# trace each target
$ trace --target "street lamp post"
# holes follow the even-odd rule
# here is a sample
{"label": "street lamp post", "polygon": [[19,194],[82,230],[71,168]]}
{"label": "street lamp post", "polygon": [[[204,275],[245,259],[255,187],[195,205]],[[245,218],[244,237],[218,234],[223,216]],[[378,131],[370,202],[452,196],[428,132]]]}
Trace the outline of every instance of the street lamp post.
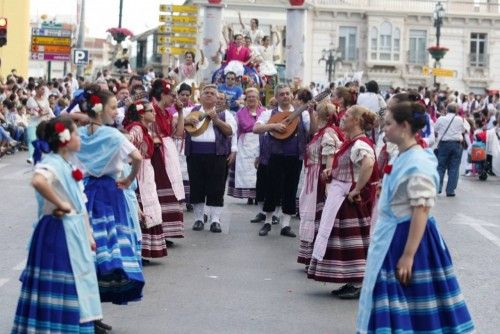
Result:
{"label": "street lamp post", "polygon": [[341,60],[341,53],[337,51],[338,50],[332,47],[328,50],[324,49],[322,51],[322,58],[319,59],[318,63],[321,63],[321,61],[325,61],[325,73],[328,74],[328,83],[331,83],[332,79],[332,77],[334,78],[335,77],[335,73],[336,63],[337,62]]}
{"label": "street lamp post", "polygon": [[[434,25],[436,28],[436,45],[439,50],[440,47],[441,27],[443,24],[443,19],[445,15],[445,10],[443,6],[440,1],[438,1],[435,7],[433,14]],[[439,63],[439,59],[435,59],[434,66],[436,69]],[[437,79],[435,74],[434,76],[434,85],[435,87],[437,83]]]}

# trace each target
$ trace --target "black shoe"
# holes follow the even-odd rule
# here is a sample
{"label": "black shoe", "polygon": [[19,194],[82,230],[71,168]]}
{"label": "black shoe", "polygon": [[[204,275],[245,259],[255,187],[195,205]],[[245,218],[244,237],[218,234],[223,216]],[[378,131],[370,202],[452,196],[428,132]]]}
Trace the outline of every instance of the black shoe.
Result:
{"label": "black shoe", "polygon": [[447,197],[454,197],[457,195],[454,193],[450,193],[452,194],[446,194]]}
{"label": "black shoe", "polygon": [[170,240],[165,239],[166,246],[169,248],[174,246],[174,242]]}
{"label": "black shoe", "polygon": [[256,217],[249,222],[253,223],[257,223],[264,222],[266,218],[266,215],[262,213],[259,213],[255,216]]}
{"label": "black shoe", "polygon": [[349,283],[344,285],[338,289],[331,291],[331,295],[332,294],[336,296],[340,293],[342,293],[347,289],[351,289],[353,287],[352,284]]}
{"label": "black shoe", "polygon": [[267,223],[265,223],[262,228],[261,228],[259,232],[259,236],[267,236],[267,235],[271,229],[271,224]]}
{"label": "black shoe", "polygon": [[95,324],[95,321],[94,323],[94,333],[97,334],[106,334],[109,332]]}
{"label": "black shoe", "polygon": [[279,224],[280,220],[278,217],[273,215],[272,218],[272,225],[276,225]]}
{"label": "black shoe", "polygon": [[210,231],[214,233],[220,233],[222,232],[220,223],[216,222],[212,222],[212,224],[210,226]]}
{"label": "black shoe", "polygon": [[248,198],[247,201],[247,205],[253,205],[254,203],[253,202],[253,198]]}
{"label": "black shoe", "polygon": [[193,210],[193,205],[189,203],[186,203],[186,209],[188,212],[192,212]]}
{"label": "black shoe", "polygon": [[204,223],[202,221],[198,220],[199,221],[195,221],[195,222],[192,229],[195,231],[200,231],[204,230]]}
{"label": "black shoe", "polygon": [[204,223],[207,223],[208,219],[208,215],[206,214],[204,214]]}
{"label": "black shoe", "polygon": [[344,292],[340,292],[340,293],[336,295],[341,299],[359,299],[361,290],[360,286],[359,288],[357,287],[351,286],[351,288],[345,290]]}
{"label": "black shoe", "polygon": [[102,320],[98,320],[94,321],[94,323],[96,326],[101,328],[107,331],[111,331],[112,330],[112,326],[109,325],[102,322]]}
{"label": "black shoe", "polygon": [[283,236],[291,237],[295,238],[296,236],[296,234],[291,230],[290,226],[286,226],[281,229],[281,233],[279,233]]}
{"label": "black shoe", "polygon": [[141,261],[142,262],[142,266],[145,266],[150,264],[151,262],[152,261],[142,258]]}

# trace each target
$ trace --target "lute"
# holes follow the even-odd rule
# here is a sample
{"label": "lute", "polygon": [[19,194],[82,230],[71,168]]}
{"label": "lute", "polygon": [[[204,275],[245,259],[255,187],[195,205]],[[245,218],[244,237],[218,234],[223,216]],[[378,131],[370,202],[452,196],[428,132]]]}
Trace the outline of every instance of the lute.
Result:
{"label": "lute", "polygon": [[[305,104],[300,107],[295,109],[293,112],[285,111],[280,112],[276,113],[269,119],[268,124],[282,123],[286,125],[285,131],[281,132],[273,131],[269,131],[270,135],[277,139],[282,140],[289,138],[296,130],[299,124],[299,115],[308,108],[308,104]],[[322,100],[331,94],[331,90],[328,89],[315,96],[312,101],[317,102]]]}
{"label": "lute", "polygon": [[[207,113],[200,111],[191,111],[185,118],[184,128],[190,135],[195,137],[200,135],[206,131],[208,127],[211,120]],[[189,122],[194,119],[198,121],[197,125],[187,124],[186,125],[186,121]],[[222,112],[225,110],[224,108],[215,110],[217,113]]]}

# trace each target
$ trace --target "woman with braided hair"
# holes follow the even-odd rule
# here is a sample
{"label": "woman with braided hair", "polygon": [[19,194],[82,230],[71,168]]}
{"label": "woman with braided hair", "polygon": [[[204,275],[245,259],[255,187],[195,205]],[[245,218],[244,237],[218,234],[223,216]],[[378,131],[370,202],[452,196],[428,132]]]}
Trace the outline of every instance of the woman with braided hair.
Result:
{"label": "woman with braided hair", "polygon": [[138,182],[137,196],[142,210],[140,214],[142,223],[141,229],[142,233],[141,253],[143,258],[157,258],[167,256],[167,248],[162,223],[161,206],[157,194],[154,169],[151,163],[151,158],[154,151],[153,139],[149,129],[151,125],[155,120],[155,112],[150,102],[137,101],[129,106],[124,120],[125,128],[129,135],[129,139],[139,151],[143,159],[141,165],[137,178]]}
{"label": "woman with braided hair", "polygon": [[[123,189],[128,188],[137,176],[141,165],[142,158],[140,153],[134,145],[121,133],[111,126],[117,113],[117,99],[110,91],[101,90],[98,86],[92,85],[85,89],[84,98],[79,101],[80,110],[88,115],[90,120],[89,125],[78,128],[81,140],[81,149],[76,155],[77,161],[85,172],[85,193],[88,199],[87,207],[97,247],[96,254],[96,265],[101,301],[117,304],[126,304],[131,301],[136,301],[142,299],[142,290],[145,283],[139,256],[136,251],[137,235],[134,222],[128,208]],[[131,161],[132,169],[128,175],[123,175],[124,166]],[[105,330],[109,330],[110,326],[99,322],[99,327]]]}
{"label": "woman with braided hair", "polygon": [[345,284],[340,288],[331,292],[334,296],[344,299],[353,299],[359,297],[361,281],[363,281],[366,259],[370,237],[371,218],[378,179],[378,171],[375,161],[375,154],[373,142],[364,134],[374,126],[376,115],[366,108],[355,105],[347,110],[340,122],[340,127],[344,133],[346,138],[336,153],[331,169],[327,168],[323,171],[323,176],[327,179],[331,180],[327,186],[327,195],[317,234],[314,243],[313,252],[308,271],[308,278],[323,282],[340,283]]}
{"label": "woman with braided hair", "polygon": [[[168,81],[162,79],[158,79],[153,82],[150,94],[150,98],[155,114],[155,120],[152,124],[151,128],[154,147],[151,162],[154,169],[155,179],[159,201],[161,205],[163,230],[165,238],[184,238],[184,224],[182,207],[180,203],[185,199],[185,195],[180,162],[178,152],[173,138],[182,138],[184,133],[184,116],[182,111],[183,105],[177,98],[175,91]],[[176,113],[172,115],[167,109],[172,107],[176,107]],[[172,242],[168,241],[167,245]]]}

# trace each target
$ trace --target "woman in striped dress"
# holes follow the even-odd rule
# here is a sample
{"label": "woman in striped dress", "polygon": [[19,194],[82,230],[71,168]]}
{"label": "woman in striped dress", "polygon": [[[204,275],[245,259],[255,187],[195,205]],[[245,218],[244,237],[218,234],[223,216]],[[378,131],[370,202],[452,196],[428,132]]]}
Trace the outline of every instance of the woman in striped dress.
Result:
{"label": "woman in striped dress", "polygon": [[404,102],[391,106],[386,116],[384,129],[387,140],[398,146],[399,154],[386,168],[379,201],[378,216],[369,250],[365,277],[361,294],[357,323],[357,333],[433,333],[440,334],[451,333],[455,334],[472,332],[474,327],[454,272],[449,251],[437,228],[437,224],[430,211],[435,202],[439,180],[436,158],[431,150],[424,150],[417,144],[416,133],[424,127],[427,116],[423,105],[413,102]]}
{"label": "woman in striped dress", "polygon": [[307,271],[312,255],[314,242],[314,238],[318,230],[321,217],[326,196],[325,189],[325,179],[320,176],[325,169],[331,169],[334,155],[340,147],[344,137],[342,131],[333,123],[337,123],[336,118],[336,109],[334,105],[330,103],[322,103],[317,108],[317,116],[318,130],[306,147],[306,151],[304,163],[305,169],[305,178],[304,185],[300,194],[299,205],[301,216],[299,234],[300,239],[299,252],[297,262],[306,265]]}
{"label": "woman in striped dress", "polygon": [[[127,189],[135,179],[140,167],[142,158],[139,152],[127,138],[115,128],[111,127],[117,114],[117,101],[114,95],[108,91],[101,90],[99,86],[93,85],[86,88],[83,94],[83,99],[79,101],[80,110],[88,115],[90,119],[90,125],[78,128],[82,143],[81,149],[76,155],[77,162],[85,172],[85,193],[88,199],[87,206],[95,240],[97,245],[96,266],[101,298],[101,302],[111,302],[115,304],[124,304],[142,299],[142,290],[145,283],[140,258],[137,254],[137,235],[136,226],[129,210],[123,189]],[[124,176],[122,171],[131,160],[132,170],[128,175]]]}
{"label": "woman in striped dress", "polygon": [[308,271],[308,278],[324,282],[341,283],[345,284],[341,288],[332,292],[337,297],[347,299],[359,297],[360,286],[363,279],[366,259],[370,236],[371,217],[378,175],[373,144],[370,139],[366,137],[365,132],[374,126],[375,114],[362,106],[354,106],[349,108],[340,122],[340,127],[347,138],[337,152],[331,170],[325,169],[324,176],[332,179],[327,188],[327,197],[314,243],[312,258]]}
{"label": "woman in striped dress", "polygon": [[[177,101],[175,92],[168,82],[162,79],[158,79],[153,82],[150,97],[155,113],[155,121],[152,125],[152,130],[154,146],[153,154],[151,160],[154,170],[157,192],[162,211],[163,231],[166,238],[184,238],[184,230],[183,211],[180,202],[184,200],[185,196],[180,163],[177,149],[172,137],[182,138],[184,130],[184,120],[181,103]],[[177,112],[173,116],[166,110],[173,99]]]}
{"label": "woman in striped dress", "polygon": [[265,108],[260,105],[259,98],[259,91],[253,87],[245,90],[245,106],[236,113],[236,118],[238,127],[237,140],[237,151],[235,163],[229,169],[228,195],[237,198],[245,198],[249,200],[249,204],[253,204],[253,201],[256,197],[256,186],[257,172],[255,166],[255,161],[259,154],[259,135],[252,132],[255,122]]}
{"label": "woman in striped dress", "polygon": [[43,135],[38,140],[44,140],[53,152],[46,155],[42,161],[36,165],[32,179],[32,184],[36,191],[39,205],[39,220],[36,225],[31,239],[27,264],[21,276],[22,287],[12,331],[13,334],[36,333],[94,333],[94,321],[102,319],[102,313],[99,295],[99,291],[92,252],[96,246],[89,224],[83,191],[83,185],[81,181],[83,174],[72,167],[68,161],[71,155],[79,150],[80,142],[75,124],[68,118],[59,118],[46,122],[41,122],[37,131]]}
{"label": "woman in striped dress", "polygon": [[129,139],[139,151],[143,159],[141,164],[141,168],[137,177],[138,184],[137,195],[142,211],[142,236],[141,253],[143,258],[158,258],[167,256],[167,248],[162,223],[161,205],[158,199],[155,181],[155,175],[151,160],[154,148],[153,141],[148,129],[155,120],[154,110],[151,104],[140,101],[130,105],[125,116],[124,125],[129,134]]}

